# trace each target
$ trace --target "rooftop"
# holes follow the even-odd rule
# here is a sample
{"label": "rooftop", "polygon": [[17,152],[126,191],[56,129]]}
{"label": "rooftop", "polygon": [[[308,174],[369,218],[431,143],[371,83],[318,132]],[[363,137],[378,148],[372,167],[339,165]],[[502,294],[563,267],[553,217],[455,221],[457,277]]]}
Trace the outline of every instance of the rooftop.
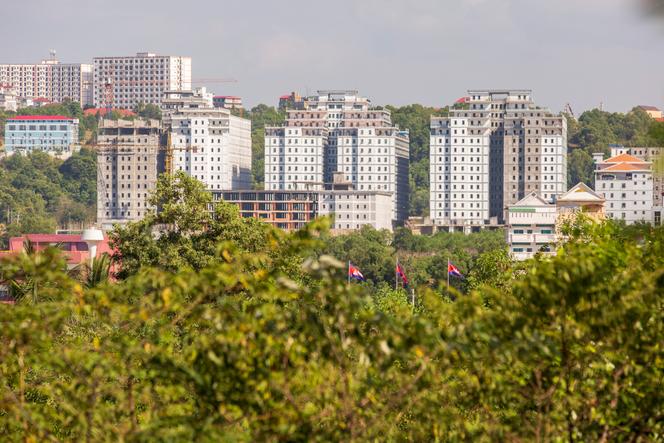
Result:
{"label": "rooftop", "polygon": [[20,116],[16,116],[7,120],[14,121],[43,121],[41,120],[50,121],[63,121],[61,120],[73,121],[74,119],[69,117],[57,115],[24,115]]}
{"label": "rooftop", "polygon": [[618,155],[601,162],[602,163],[621,163],[625,162],[630,163],[647,163],[642,160],[638,158],[628,154],[623,153],[623,154]]}
{"label": "rooftop", "polygon": [[638,108],[639,108],[646,111],[660,111],[660,109],[654,106],[644,105],[639,105]]}
{"label": "rooftop", "polygon": [[[625,162],[614,164],[610,166],[600,169],[599,172],[603,172],[612,171],[616,172],[623,171],[640,171],[649,170],[649,167],[645,166],[637,166],[633,164]],[[642,163],[640,164],[644,165],[647,163]]]}

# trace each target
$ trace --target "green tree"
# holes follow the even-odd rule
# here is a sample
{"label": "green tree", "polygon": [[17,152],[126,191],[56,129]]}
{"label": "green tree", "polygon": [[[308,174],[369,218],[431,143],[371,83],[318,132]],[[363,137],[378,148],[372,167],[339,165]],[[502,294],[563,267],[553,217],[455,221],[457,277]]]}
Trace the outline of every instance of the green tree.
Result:
{"label": "green tree", "polygon": [[161,120],[162,116],[160,107],[154,104],[139,103],[135,106],[134,111],[139,117],[147,119],[152,119]]}

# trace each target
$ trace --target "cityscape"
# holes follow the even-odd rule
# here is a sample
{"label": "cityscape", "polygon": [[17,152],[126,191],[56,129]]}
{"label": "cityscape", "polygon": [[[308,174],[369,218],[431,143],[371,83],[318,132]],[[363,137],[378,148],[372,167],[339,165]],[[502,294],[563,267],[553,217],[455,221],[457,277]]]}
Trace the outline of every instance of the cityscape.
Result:
{"label": "cityscape", "polygon": [[[292,28],[272,30],[269,51],[223,55],[224,70],[211,42],[207,57],[185,36],[177,45],[151,16],[144,29],[127,32],[146,37],[131,43],[57,48],[67,54],[88,54],[61,60],[54,48],[40,61],[39,53],[0,50],[0,433],[7,441],[660,441],[664,435],[664,90],[658,76],[601,72],[607,57],[625,57],[623,43],[636,67],[660,61],[664,3],[658,0],[615,0],[600,15],[635,31],[626,42],[588,37],[599,48],[591,65],[576,58],[579,42],[558,35],[528,41],[520,35],[537,29],[552,30],[548,13],[569,19],[570,33],[579,35],[578,22],[586,23],[595,10],[561,0],[560,10],[537,3],[517,8],[513,0],[502,6],[467,0],[446,10],[427,2],[343,2],[345,16],[329,45],[321,44],[311,17],[322,13],[318,5],[294,7]],[[383,54],[407,40],[413,53],[436,54],[437,23],[448,13],[466,24],[467,34],[446,22],[469,53],[442,68],[436,85],[429,80],[433,67],[427,56]],[[504,47],[506,60],[497,63],[472,18],[512,48]],[[248,87],[229,75],[239,58],[254,56]],[[596,91],[610,77],[626,83],[603,89],[602,102],[576,98],[573,91]],[[596,68],[597,84],[550,59]],[[267,79],[289,71],[308,77],[277,89]],[[118,17],[116,11],[70,9],[73,18]],[[344,58],[331,62],[347,32],[355,35],[357,48],[345,45]],[[372,41],[364,28],[370,15],[384,34]],[[273,7],[260,1],[255,32]],[[229,17],[247,17],[249,5],[228,7]],[[231,31],[200,26],[200,35],[228,36]],[[478,56],[496,64],[477,73]],[[236,35],[239,50],[257,37]],[[398,84],[406,59],[414,67]],[[155,44],[149,33],[157,33],[171,43]],[[171,11],[154,14],[178,24]],[[659,28],[659,41],[641,39]],[[496,22],[505,22],[504,36],[496,33]],[[530,56],[542,78],[528,70]],[[540,43],[548,56],[533,55]]]}

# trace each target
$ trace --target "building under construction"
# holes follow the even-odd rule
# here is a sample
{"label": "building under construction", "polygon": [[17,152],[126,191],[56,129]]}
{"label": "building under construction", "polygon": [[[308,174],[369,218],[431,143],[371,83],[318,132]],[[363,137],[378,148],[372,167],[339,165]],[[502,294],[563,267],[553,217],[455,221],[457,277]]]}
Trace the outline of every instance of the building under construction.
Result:
{"label": "building under construction", "polygon": [[151,191],[155,188],[158,176],[166,163],[166,149],[161,129],[161,123],[157,120],[112,120],[102,119],[99,126],[96,149],[97,153],[97,221],[103,229],[109,229],[116,223],[120,224],[141,219],[149,208],[147,200]]}

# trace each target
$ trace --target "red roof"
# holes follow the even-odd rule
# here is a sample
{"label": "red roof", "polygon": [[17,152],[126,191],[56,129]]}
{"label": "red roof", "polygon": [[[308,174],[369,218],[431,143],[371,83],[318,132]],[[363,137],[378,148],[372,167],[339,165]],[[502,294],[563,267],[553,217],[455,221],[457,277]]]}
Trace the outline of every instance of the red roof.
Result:
{"label": "red roof", "polygon": [[460,104],[465,103],[469,101],[469,97],[461,97],[454,102]]}
{"label": "red roof", "polygon": [[45,103],[49,103],[52,102],[48,99],[43,97],[39,97],[34,99],[33,102]]}
{"label": "red roof", "polygon": [[282,95],[281,97],[280,95],[280,100],[286,100],[291,98],[291,96],[289,95]]}
{"label": "red roof", "polygon": [[600,163],[620,163],[624,162],[633,163],[647,163],[642,160],[638,158],[628,154],[623,153],[616,156],[610,158]]}
{"label": "red roof", "polygon": [[663,122],[664,124],[664,117],[660,118],[656,118],[655,120],[658,122]]}
{"label": "red roof", "polygon": [[214,98],[231,99],[240,99],[240,97],[236,96],[214,96]]}
{"label": "red roof", "polygon": [[622,163],[618,163],[599,170],[602,172],[609,171],[642,171],[650,169],[646,167],[641,167],[628,163],[624,162]]}
{"label": "red roof", "polygon": [[69,117],[57,115],[24,115],[20,116],[17,116],[7,120],[31,121],[44,120],[70,120],[68,121],[74,120]]}

